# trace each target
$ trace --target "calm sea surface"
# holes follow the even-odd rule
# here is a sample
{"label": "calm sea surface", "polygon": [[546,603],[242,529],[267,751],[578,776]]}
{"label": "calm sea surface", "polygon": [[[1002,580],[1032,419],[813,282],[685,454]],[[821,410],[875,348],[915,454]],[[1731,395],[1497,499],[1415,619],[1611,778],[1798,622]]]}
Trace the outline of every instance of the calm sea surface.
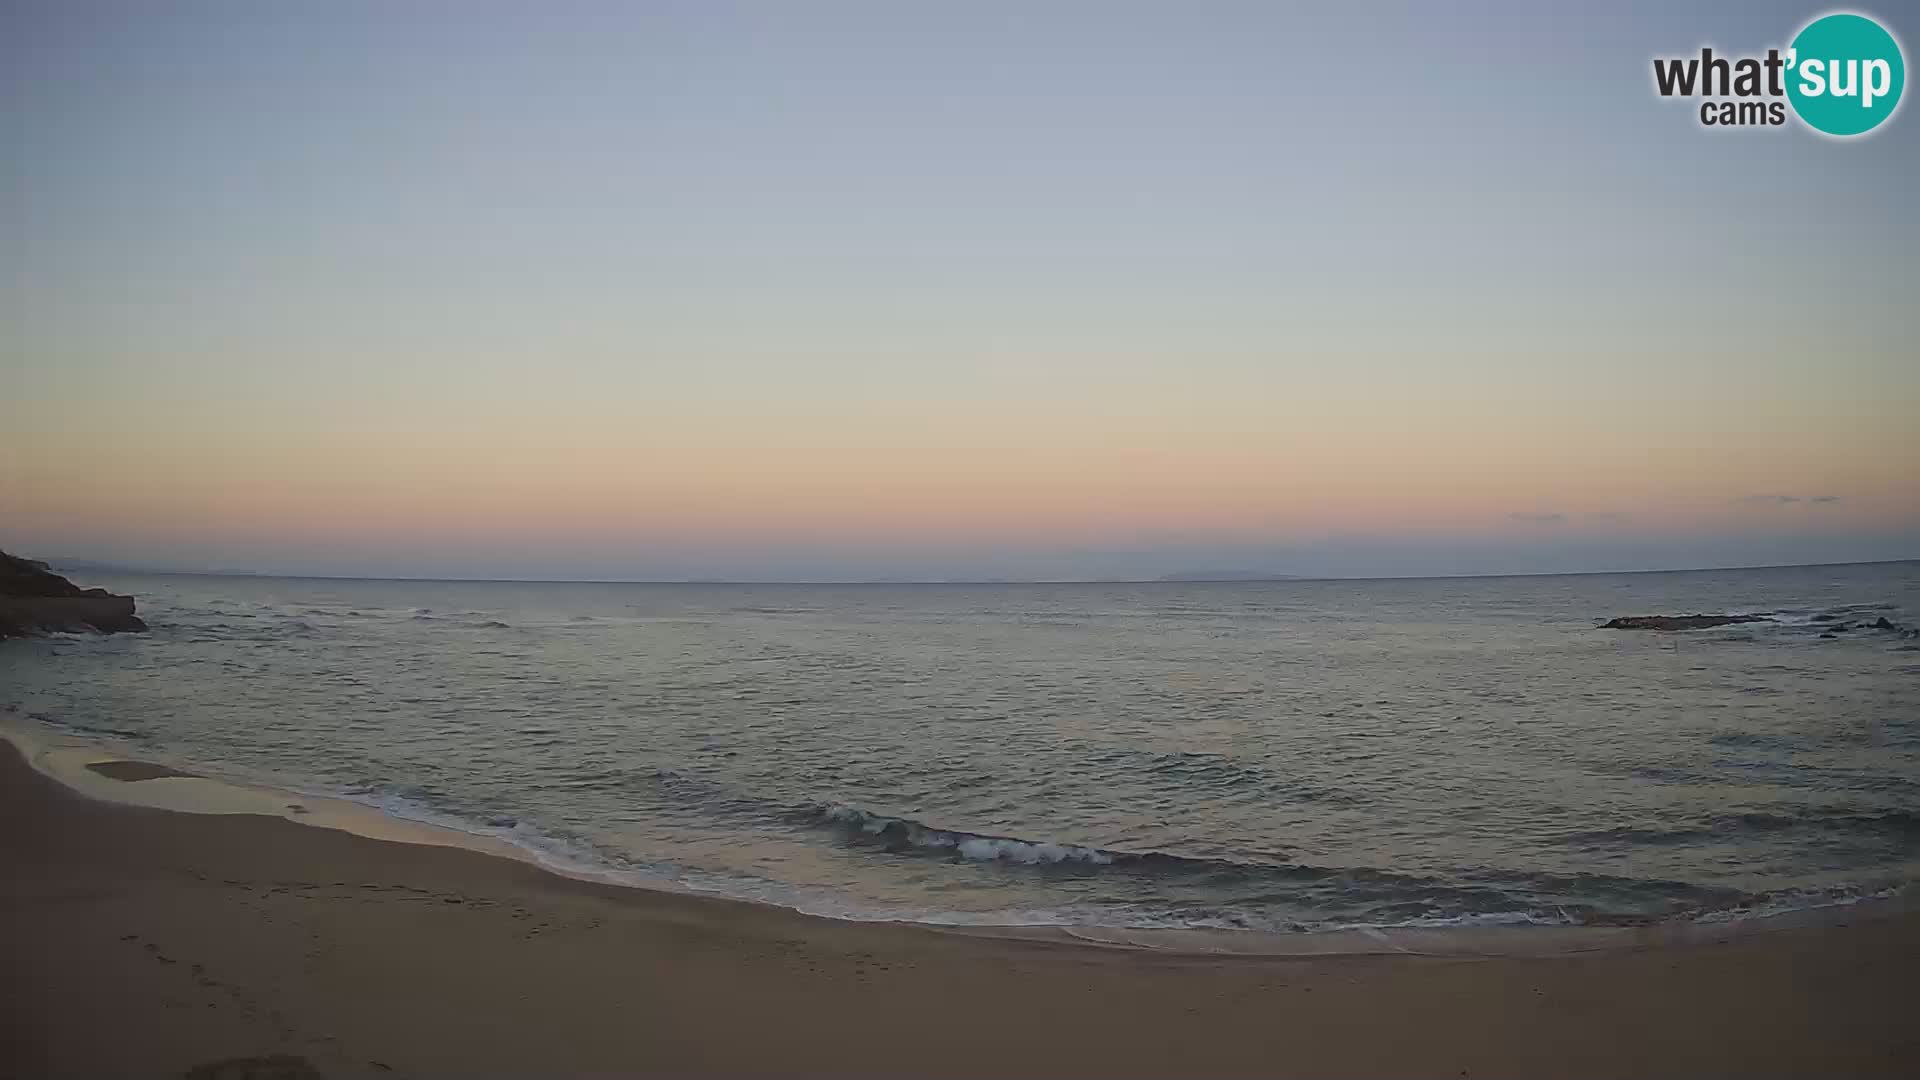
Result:
{"label": "calm sea surface", "polygon": [[[1809,905],[1895,889],[1920,873],[1920,637],[1862,627],[1823,638],[1836,622],[1920,625],[1920,563],[1746,571],[1405,581],[1104,585],[669,585],[458,583],[81,574],[76,579],[137,595],[151,634],[0,643],[0,702],[64,729],[126,741],[157,758],[306,791],[345,794],[404,814],[507,837],[559,860],[842,915],[978,922],[1289,928],[1436,922],[1593,922]],[[1611,615],[1698,611],[1774,612],[1780,622],[1681,634],[1596,630]]]}

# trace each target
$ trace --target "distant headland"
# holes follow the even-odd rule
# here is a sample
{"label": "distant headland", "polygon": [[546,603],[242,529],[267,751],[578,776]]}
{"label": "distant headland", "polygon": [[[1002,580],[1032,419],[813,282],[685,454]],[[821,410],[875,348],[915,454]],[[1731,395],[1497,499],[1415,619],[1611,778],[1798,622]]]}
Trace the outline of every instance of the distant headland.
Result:
{"label": "distant headland", "polygon": [[1211,569],[1176,572],[1162,575],[1155,579],[1162,582],[1249,582],[1305,580],[1300,576],[1257,570],[1235,569]]}
{"label": "distant headland", "polygon": [[145,632],[146,624],[136,615],[133,597],[113,594],[99,588],[82,588],[52,571],[48,564],[0,552],[0,638],[33,636],[53,632]]}

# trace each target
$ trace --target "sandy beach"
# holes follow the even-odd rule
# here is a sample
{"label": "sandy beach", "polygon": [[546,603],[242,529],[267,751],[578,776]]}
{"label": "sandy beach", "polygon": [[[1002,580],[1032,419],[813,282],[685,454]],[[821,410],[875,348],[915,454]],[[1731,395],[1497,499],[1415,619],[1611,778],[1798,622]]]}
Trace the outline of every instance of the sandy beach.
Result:
{"label": "sandy beach", "polygon": [[[578,881],[484,852],[382,840],[259,814],[188,814],[86,798],[30,767],[11,744],[0,749],[7,919],[0,921],[7,1016],[0,1038],[0,1073],[11,1076],[764,1075],[1332,1076],[1911,1075],[1920,1058],[1910,1007],[1920,925],[1913,915],[1860,908],[1823,924],[1731,933],[1690,944],[1630,944],[1538,955],[1201,955],[824,920],[757,905]],[[174,771],[125,764],[93,769],[105,784],[179,783]]]}

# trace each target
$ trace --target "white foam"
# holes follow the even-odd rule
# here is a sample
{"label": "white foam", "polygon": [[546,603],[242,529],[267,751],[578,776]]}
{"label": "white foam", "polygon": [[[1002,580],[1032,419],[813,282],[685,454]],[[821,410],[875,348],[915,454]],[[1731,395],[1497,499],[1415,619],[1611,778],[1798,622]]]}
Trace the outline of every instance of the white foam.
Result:
{"label": "white foam", "polygon": [[[122,747],[94,736],[81,738],[28,718],[14,709],[0,709],[0,736],[13,743],[32,767],[78,793],[97,800],[185,813],[214,815],[245,814],[277,817],[308,826],[337,829],[380,840],[474,849],[485,853],[548,865],[537,853],[498,833],[465,829],[371,799],[357,799],[338,794],[268,786],[197,774],[161,777],[133,782],[118,781],[95,771],[89,765],[132,759],[187,770],[196,768],[188,763],[160,760],[147,748]],[[566,873],[561,866],[548,867]]]}
{"label": "white foam", "polygon": [[1692,921],[1704,924],[1738,922],[1849,907],[1865,902],[1893,900],[1902,897],[1906,891],[1901,886],[1892,885],[1872,890],[1864,890],[1851,888],[1786,890],[1756,898],[1753,902],[1738,907],[1705,912],[1694,917]]}

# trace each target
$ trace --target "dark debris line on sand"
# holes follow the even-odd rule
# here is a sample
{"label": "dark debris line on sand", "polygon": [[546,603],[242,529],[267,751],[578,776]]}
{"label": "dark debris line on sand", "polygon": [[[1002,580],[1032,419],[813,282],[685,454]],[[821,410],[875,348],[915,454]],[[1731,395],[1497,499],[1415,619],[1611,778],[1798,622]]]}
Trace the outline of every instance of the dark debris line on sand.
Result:
{"label": "dark debris line on sand", "polygon": [[304,1057],[283,1054],[260,1057],[234,1058],[197,1065],[183,1074],[183,1080],[323,1080],[323,1074]]}
{"label": "dark debris line on sand", "polygon": [[197,775],[154,763],[124,760],[91,763],[86,766],[89,770],[112,779],[124,782],[137,782],[156,779],[175,778],[193,778]]}

